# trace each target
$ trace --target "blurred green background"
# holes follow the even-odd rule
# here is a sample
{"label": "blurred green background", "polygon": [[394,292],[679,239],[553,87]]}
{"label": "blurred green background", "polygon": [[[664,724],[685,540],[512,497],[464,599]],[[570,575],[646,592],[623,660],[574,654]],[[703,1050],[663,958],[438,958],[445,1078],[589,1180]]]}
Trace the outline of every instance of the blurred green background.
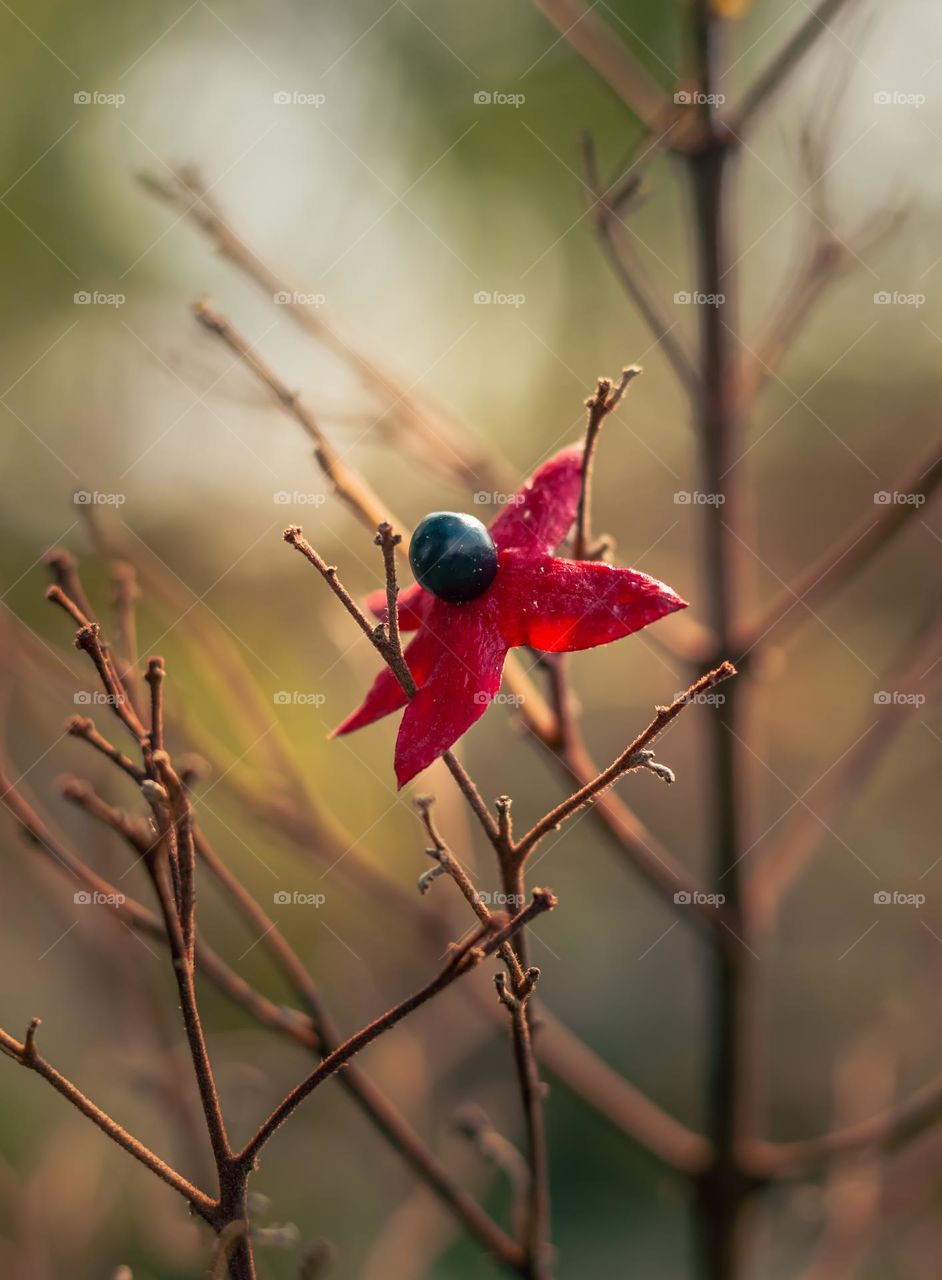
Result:
{"label": "blurred green background", "polygon": [[[395,795],[390,722],[340,742],[325,735],[357,702],[377,663],[367,644],[279,536],[294,519],[357,592],[379,585],[375,548],[326,490],[305,437],[191,318],[190,303],[205,293],[316,411],[335,444],[409,523],[437,508],[479,510],[470,487],[442,477],[396,444],[349,373],[220,258],[192,224],[143,190],[135,176],[193,162],[245,240],[297,290],[321,296],[332,323],[416,391],[447,405],[516,480],[579,432],[594,377],[639,360],[647,372],[605,430],[597,473],[596,525],[616,536],[619,559],[669,581],[704,619],[699,509],[674,497],[698,486],[686,403],[663,356],[605,265],[587,215],[577,136],[591,130],[606,174],[620,171],[641,133],[624,108],[524,0],[447,8],[402,0],[322,5],[44,3],[2,6],[4,174],[0,210],[4,536],[0,549],[5,746],[14,770],[93,862],[116,880],[128,870],[123,851],[58,799],[57,776],[78,771],[129,807],[135,796],[61,731],[90,680],[63,619],[43,604],[45,550],[65,544],[82,557],[87,584],[103,614],[111,592],[107,562],[92,552],[80,491],[121,497],[90,512],[129,559],[164,565],[177,600],[141,599],[140,652],[166,655],[177,748],[213,749],[201,817],[230,864],[268,906],[277,891],[324,893],[323,908],[274,908],[349,1032],[429,974],[427,938],[314,849],[303,856],[240,800],[236,779],[284,788],[273,750],[281,742],[350,851],[409,894],[425,860],[409,794]],[[744,558],[751,604],[767,600],[926,452],[937,430],[942,324],[939,241],[942,14],[913,0],[825,36],[744,154],[738,215],[743,341],[748,347],[790,280],[812,217],[796,150],[801,123],[827,107],[826,86],[853,70],[829,152],[832,228],[849,238],[872,214],[907,206],[907,223],[837,282],[758,401],[740,452],[755,538]],[[781,930],[759,957],[770,1137],[816,1134],[833,1118],[834,1063],[863,1036],[901,1094],[936,1073],[942,933],[937,793],[942,725],[929,688],[937,667],[916,690],[927,695],[787,899]],[[193,1176],[208,1178],[195,1124],[167,1102],[183,1052],[166,965],[102,911],[74,908],[70,890],[4,822],[1,962],[5,980],[0,1022],[15,1035],[39,1013],[46,1055],[111,1111]],[[547,1006],[619,1071],[690,1125],[702,1125],[705,955],[699,939],[618,862],[589,818],[546,845],[531,882],[552,884],[562,903],[533,941]],[[206,1242],[175,1200],[35,1078],[5,1062],[0,1120],[0,1272],[20,1280],[94,1280],[126,1262],[144,1280],[203,1275]],[[937,604],[940,525],[931,509],[757,671],[748,785],[751,844],[795,810],[875,717],[874,692]],[[335,1243],[337,1277],[476,1277],[489,1270],[336,1088],[328,1085],[272,1143],[254,1186],[272,1201],[262,1218]],[[559,1277],[691,1275],[689,1208],[681,1185],[553,1078],[548,1109]],[[455,1108],[473,1099],[519,1139],[506,1042],[469,1001],[446,997],[372,1048],[363,1063],[498,1215],[504,1189],[452,1131]],[[572,661],[592,752],[607,762],[685,679],[652,632]],[[303,1055],[261,1031],[205,989],[206,1024],[237,1137],[307,1069]],[[684,865],[705,876],[704,707],[686,713],[660,751],[679,776],[670,792],[645,775],[620,784],[625,797]],[[685,191],[671,162],[656,160],[630,227],[679,337],[694,342],[696,310],[671,300],[693,286]],[[561,781],[500,706],[467,736],[461,753],[487,797],[510,791],[523,824],[561,798]],[[869,1244],[856,1276],[928,1278],[939,1249],[938,1175],[930,1162],[909,1202]],[[757,1221],[757,1277],[799,1275],[822,1228],[825,1192],[810,1188],[773,1196]],[[686,73],[685,6],[621,1],[600,8],[640,60],[669,88]],[[731,100],[801,19],[804,5],[752,4],[732,27],[726,91]],[[257,944],[209,885],[201,899],[204,930],[239,972],[280,1000],[290,998]],[[442,826],[488,884],[489,862],[438,766],[417,787],[438,794]],[[263,727],[218,664],[225,644],[255,681]],[[299,1244],[259,1249],[260,1276],[295,1275]],[[874,908],[875,888],[926,895],[921,910]],[[921,295],[921,305],[878,305],[879,292]],[[439,883],[420,907],[433,922],[448,888]],[[476,304],[480,291],[521,296],[520,305]],[[479,93],[524,95],[520,104],[475,102]],[[919,95],[923,103],[878,102],[878,93]]]}

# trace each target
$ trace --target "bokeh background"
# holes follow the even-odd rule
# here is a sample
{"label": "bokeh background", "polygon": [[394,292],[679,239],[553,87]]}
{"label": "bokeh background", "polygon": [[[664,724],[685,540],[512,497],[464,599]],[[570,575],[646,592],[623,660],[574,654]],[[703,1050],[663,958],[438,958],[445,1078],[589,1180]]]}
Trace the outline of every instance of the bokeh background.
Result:
{"label": "bokeh background", "polygon": [[[43,603],[45,551],[73,548],[102,613],[113,588],[89,528],[176,593],[140,600],[140,652],[166,655],[176,744],[212,756],[200,814],[230,864],[268,907],[277,892],[323,893],[324,906],[271,908],[320,981],[342,1027],[351,1031],[429,973],[428,939],[350,870],[361,861],[407,893],[426,864],[409,794],[394,793],[389,722],[340,743],[325,738],[372,678],[376,657],[279,535],[295,520],[358,592],[379,584],[375,548],[326,490],[306,439],[192,318],[191,302],[207,294],[316,412],[336,445],[409,523],[433,508],[496,509],[401,446],[349,372],[218,256],[200,232],[137,181],[192,162],[245,240],[356,345],[451,414],[516,479],[578,433],[595,376],[639,360],[647,371],[604,432],[597,476],[597,525],[616,536],[619,558],[671,582],[703,618],[699,507],[674,500],[697,485],[688,407],[667,362],[607,268],[587,217],[577,135],[591,130],[606,172],[617,173],[641,135],[627,111],[525,0],[466,7],[366,0],[358,4],[52,3],[3,5],[0,349],[4,536],[1,545],[4,749],[14,772],[98,867],[116,879],[128,870],[123,851],[58,799],[58,776],[80,771],[120,804],[136,800],[61,731],[91,682],[62,618]],[[910,1],[827,32],[744,154],[738,234],[746,345],[789,282],[813,221],[796,145],[802,123],[831,110],[827,88],[850,74],[830,140],[828,183],[834,230],[847,239],[872,215],[906,207],[908,220],[836,283],[757,402],[741,452],[755,535],[744,560],[749,601],[766,601],[929,449],[938,427],[941,339],[942,14],[928,1]],[[942,731],[929,664],[909,692],[924,698],[818,845],[760,958],[768,1136],[817,1134],[835,1117],[835,1085],[862,1060],[873,1105],[914,1089],[938,1072],[942,943],[937,790]],[[71,889],[2,822],[2,1024],[15,1034],[39,1013],[46,1054],[108,1109],[196,1177],[206,1168],[197,1127],[174,1082],[184,1055],[167,966],[101,909],[74,906]],[[533,942],[547,1007],[612,1066],[693,1127],[703,1124],[706,958],[700,941],[617,860],[589,818],[547,844],[534,875],[562,899]],[[932,508],[760,666],[749,750],[750,842],[815,804],[814,788],[879,714],[873,695],[937,605],[940,527]],[[0,1109],[0,1272],[20,1280],[105,1278],[123,1263],[146,1280],[203,1275],[206,1242],[175,1199],[34,1077],[5,1063]],[[336,1088],[325,1087],[271,1146],[254,1186],[271,1200],[260,1219],[336,1245],[338,1277],[480,1277],[488,1269]],[[549,1123],[559,1276],[692,1275],[689,1206],[682,1187],[563,1083],[550,1077]],[[500,1214],[504,1189],[453,1130],[455,1109],[472,1099],[519,1139],[507,1043],[472,1001],[448,997],[379,1043],[363,1062],[462,1177]],[[593,753],[609,760],[685,679],[652,633],[579,657],[571,664]],[[861,1227],[860,1278],[927,1278],[939,1253],[938,1141],[884,1171],[904,1193]],[[302,1054],[252,1026],[207,988],[204,1009],[226,1103],[238,1136],[306,1069]],[[621,783],[626,798],[686,867],[705,875],[704,717],[692,708],[660,750],[679,775],[670,792],[645,775]],[[656,161],[629,226],[681,339],[695,341],[695,309],[672,300],[693,287],[686,193],[670,161]],[[561,798],[561,780],[500,706],[467,735],[461,753],[487,797],[510,791],[524,823]],[[830,1202],[821,1186],[774,1194],[757,1220],[757,1277],[798,1276],[814,1255]],[[291,754],[312,800],[335,826],[343,860],[294,847],[254,814],[243,785],[283,788],[274,743]],[[604,16],[655,76],[670,87],[686,70],[685,5],[612,0]],[[806,6],[772,0],[738,7],[723,86],[731,101],[802,17]],[[208,885],[202,899],[203,928],[238,971],[279,999],[289,998],[260,947]],[[493,873],[445,774],[434,767],[418,788],[438,794],[441,823],[487,886]],[[299,1242],[258,1250],[262,1277],[295,1275]],[[875,905],[874,891],[923,894],[922,907]],[[228,676],[222,653],[245,666],[241,689]],[[447,885],[420,901],[434,922]],[[479,93],[523,95],[519,103],[475,102]],[[480,290],[517,299],[480,305]]]}

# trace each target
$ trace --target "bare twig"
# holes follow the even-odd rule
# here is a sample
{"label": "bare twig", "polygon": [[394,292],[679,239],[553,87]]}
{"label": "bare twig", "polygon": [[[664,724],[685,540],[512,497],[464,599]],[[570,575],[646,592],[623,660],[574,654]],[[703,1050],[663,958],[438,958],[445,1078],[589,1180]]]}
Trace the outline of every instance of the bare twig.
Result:
{"label": "bare twig", "polygon": [[582,482],[577,512],[573,544],[573,558],[579,560],[598,555],[600,550],[592,545],[591,522],[592,476],[595,451],[600,431],[605,420],[618,406],[629,384],[644,371],[639,366],[634,365],[623,368],[619,383],[613,384],[609,378],[599,378],[595,393],[586,401],[587,419],[582,466]]}
{"label": "bare twig", "polygon": [[514,847],[521,859],[528,857],[544,837],[561,826],[564,822],[581,808],[590,803],[623,775],[639,768],[649,767],[650,760],[644,757],[647,748],[698,695],[713,688],[736,674],[736,669],[731,663],[726,662],[701,677],[667,707],[659,707],[653,720],[609,766],[537,822]]}
{"label": "bare twig", "polygon": [[118,1145],[186,1199],[195,1212],[209,1222],[213,1222],[216,1205],[214,1200],[173,1169],[90,1100],[72,1083],[43,1058],[36,1047],[36,1033],[40,1023],[40,1019],[33,1019],[22,1043],[0,1029],[0,1051],[39,1075]]}
{"label": "bare twig", "polygon": [[262,1124],[237,1157],[242,1167],[251,1167],[271,1136],[305,1098],[357,1053],[412,1012],[472,970],[488,956],[495,953],[533,919],[556,906],[556,898],[546,889],[536,889],[529,904],[500,927],[489,930],[482,926],[461,946],[457,948],[442,970],[425,986],[366,1026],[324,1058],[317,1068],[288,1095]]}
{"label": "bare twig", "polygon": [[[321,575],[347,611],[387,663],[409,698],[415,694],[416,686],[400,649],[393,648],[387,629],[373,624],[340,581],[336,566],[329,566],[304,537],[299,526],[291,526],[285,530],[284,539],[303,555]],[[497,824],[467,772],[451,751],[446,751],[442,757],[490,841],[496,842],[499,834]],[[393,537],[391,526],[384,520],[380,526],[380,540]],[[384,556],[387,574],[395,572],[395,557]],[[398,592],[394,576],[388,589],[396,599]]]}

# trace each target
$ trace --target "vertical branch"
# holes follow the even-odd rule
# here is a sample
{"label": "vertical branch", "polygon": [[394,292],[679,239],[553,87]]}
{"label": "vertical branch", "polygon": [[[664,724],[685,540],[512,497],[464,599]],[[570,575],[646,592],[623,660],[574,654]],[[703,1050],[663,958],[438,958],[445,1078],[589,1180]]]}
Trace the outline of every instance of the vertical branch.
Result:
{"label": "vertical branch", "polygon": [[[738,155],[735,137],[725,130],[714,109],[718,46],[722,24],[709,0],[696,0],[693,10],[693,46],[702,101],[700,108],[701,142],[685,159],[692,196],[698,290],[716,303],[700,306],[700,395],[697,418],[703,491],[718,497],[704,506],[704,568],[710,621],[717,656],[730,651],[738,601],[734,536],[739,520],[732,470],[739,431],[735,351],[731,348],[736,316],[734,257],[730,247],[734,176]],[[704,1275],[710,1280],[735,1280],[743,1274],[743,1216],[749,1186],[737,1162],[744,1121],[747,945],[731,945],[713,949],[708,1088],[709,1135],[715,1156],[699,1187]],[[735,743],[742,734],[743,686],[735,681],[710,722],[710,746],[707,755],[710,771],[712,872],[715,890],[725,895],[730,928],[744,944],[747,934],[738,866],[741,841],[741,777]]]}

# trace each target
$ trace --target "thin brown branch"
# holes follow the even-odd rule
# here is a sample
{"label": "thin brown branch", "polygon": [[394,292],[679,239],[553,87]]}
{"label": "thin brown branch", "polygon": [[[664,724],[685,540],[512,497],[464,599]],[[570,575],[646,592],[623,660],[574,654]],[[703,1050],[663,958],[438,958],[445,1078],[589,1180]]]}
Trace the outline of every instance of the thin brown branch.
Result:
{"label": "thin brown branch", "polygon": [[160,657],[156,656],[149,659],[145,678],[150,689],[150,744],[153,752],[162,752],[164,748],[164,725],[163,684],[165,676],[164,660]]}
{"label": "thin brown branch", "polygon": [[623,218],[630,198],[638,194],[641,178],[632,174],[634,165],[614,183],[603,189],[593,140],[590,134],[583,134],[581,139],[583,169],[591,203],[594,225],[603,252],[615,276],[651,333],[689,397],[696,397],[698,385],[696,372],[689,357],[674,332],[677,322],[670,322],[664,315],[651,282],[646,274],[629,238],[627,225]]}
{"label": "thin brown branch", "polygon": [[64,597],[73,602],[82,617],[82,621],[76,620],[77,625],[81,626],[96,619],[78,574],[77,561],[70,551],[57,546],[46,554],[44,562],[50,570],[54,583],[58,586]]}
{"label": "thin brown branch", "polygon": [[[549,1242],[549,1192],[548,1159],[542,1103],[543,1093],[533,1046],[528,1007],[540,970],[524,967],[523,952],[507,942],[500,949],[499,954],[508,971],[497,975],[498,995],[510,1014],[514,1059],[527,1135],[527,1153],[529,1174],[521,1240],[527,1265],[527,1273],[534,1280],[548,1280]],[[492,930],[497,927],[494,917],[481,898],[464,868],[442,837],[432,817],[432,801],[428,796],[416,800],[421,819],[432,844],[430,851],[444,871],[453,879],[485,929]],[[516,863],[515,852],[509,842],[510,803],[507,797],[502,797],[501,837],[506,841],[503,849],[502,864],[505,880],[514,875],[516,887],[523,889],[522,868]]]}
{"label": "thin brown branch", "polygon": [[619,405],[629,384],[643,372],[640,366],[634,365],[623,368],[619,382],[615,385],[609,378],[599,378],[595,393],[586,401],[587,417],[583,454],[580,495],[577,511],[573,543],[573,559],[580,560],[599,555],[601,549],[593,546],[591,532],[591,513],[593,466],[597,443],[604,421]]}
{"label": "thin brown branch", "polygon": [[[336,566],[329,566],[304,537],[299,526],[291,526],[284,531],[285,540],[303,555],[321,575],[347,611],[393,672],[408,697],[415,695],[416,687],[401,650],[392,648],[389,632],[382,625],[374,626],[340,580]],[[498,826],[475,785],[452,751],[446,751],[442,757],[492,844],[499,839]],[[392,592],[392,598],[397,599],[398,590],[395,580],[395,557],[384,556],[387,573],[393,575],[387,590]],[[380,533],[380,539],[394,536],[388,522],[383,521],[378,528],[387,530],[386,534]]]}
{"label": "thin brown branch", "polygon": [[[461,1188],[405,1119],[354,1062],[337,1075],[338,1083],[349,1093],[417,1175],[455,1215],[465,1228],[495,1257],[512,1259],[515,1251],[514,1243],[468,1193]],[[290,983],[310,1015],[317,1038],[316,1052],[322,1058],[342,1041],[317,987],[305,966],[275,923],[218,856],[202,832],[196,829],[196,846],[200,859],[221,884]],[[301,1027],[297,1019],[290,1025]]]}
{"label": "thin brown branch", "polygon": [[[542,1008],[537,1051],[547,1067],[629,1137],[669,1166],[696,1173],[706,1161],[707,1142],[663,1111],[599,1059],[583,1042]],[[162,923],[152,912],[89,868],[49,826],[23,796],[21,787],[12,787],[0,766],[0,801],[32,844],[84,891],[96,895],[107,910],[128,928],[165,946],[169,945]],[[337,1076],[340,1084],[361,1100],[365,1110],[420,1177],[448,1203],[454,1195],[457,1213],[474,1234],[481,1235],[474,1222],[486,1232],[486,1215],[460,1188],[455,1189],[447,1173],[385,1097],[352,1062]],[[230,1001],[260,1025],[311,1052],[322,1054],[340,1041],[332,1027],[322,1035],[304,1015],[259,993],[237,974],[199,937],[196,949],[197,967]],[[244,888],[238,904],[266,944],[282,937]],[[493,1002],[489,999],[481,1011],[492,1017]],[[302,994],[303,1003],[312,1010],[310,997]],[[250,915],[245,909],[250,902],[254,910]],[[214,875],[218,868],[207,860]]]}
{"label": "thin brown branch", "polygon": [[213,1222],[216,1209],[216,1202],[166,1163],[95,1104],[70,1081],[60,1073],[36,1049],[36,1033],[41,1021],[34,1018],[22,1043],[0,1029],[0,1051],[41,1077],[117,1144],[169,1186],[183,1196],[195,1212],[209,1222]]}
{"label": "thin brown branch", "polygon": [[501,927],[488,931],[482,926],[460,947],[456,949],[444,967],[429,983],[356,1033],[324,1058],[314,1072],[292,1090],[264,1122],[239,1154],[236,1160],[244,1167],[251,1167],[268,1140],[295,1109],[322,1083],[343,1066],[357,1053],[418,1008],[476,967],[488,956],[493,954],[536,917],[556,906],[555,896],[547,889],[535,889],[530,903]]}
{"label": "thin brown branch", "polygon": [[[67,779],[63,785],[63,795],[120,835],[146,866],[158,898],[180,998],[185,1031],[212,1149],[219,1169],[226,1168],[232,1156],[198,1008],[193,975],[195,950],[188,943],[180,916],[180,901],[171,887],[170,854],[165,832],[154,839],[143,824],[109,805],[88,784],[76,779]],[[159,784],[149,783],[151,789]]]}
{"label": "thin brown branch", "polygon": [[647,750],[654,741],[698,695],[707,691],[736,674],[736,668],[727,661],[701,677],[668,706],[658,708],[652,721],[608,767],[554,808],[530,829],[514,847],[521,860],[529,856],[542,839],[603,792],[626,773],[650,766],[650,758],[645,758]]}
{"label": "thin brown branch", "polygon": [[139,785],[146,777],[145,771],[116,747],[99,732],[90,718],[75,716],[68,721],[67,730],[69,734],[86,742],[116,765]]}

